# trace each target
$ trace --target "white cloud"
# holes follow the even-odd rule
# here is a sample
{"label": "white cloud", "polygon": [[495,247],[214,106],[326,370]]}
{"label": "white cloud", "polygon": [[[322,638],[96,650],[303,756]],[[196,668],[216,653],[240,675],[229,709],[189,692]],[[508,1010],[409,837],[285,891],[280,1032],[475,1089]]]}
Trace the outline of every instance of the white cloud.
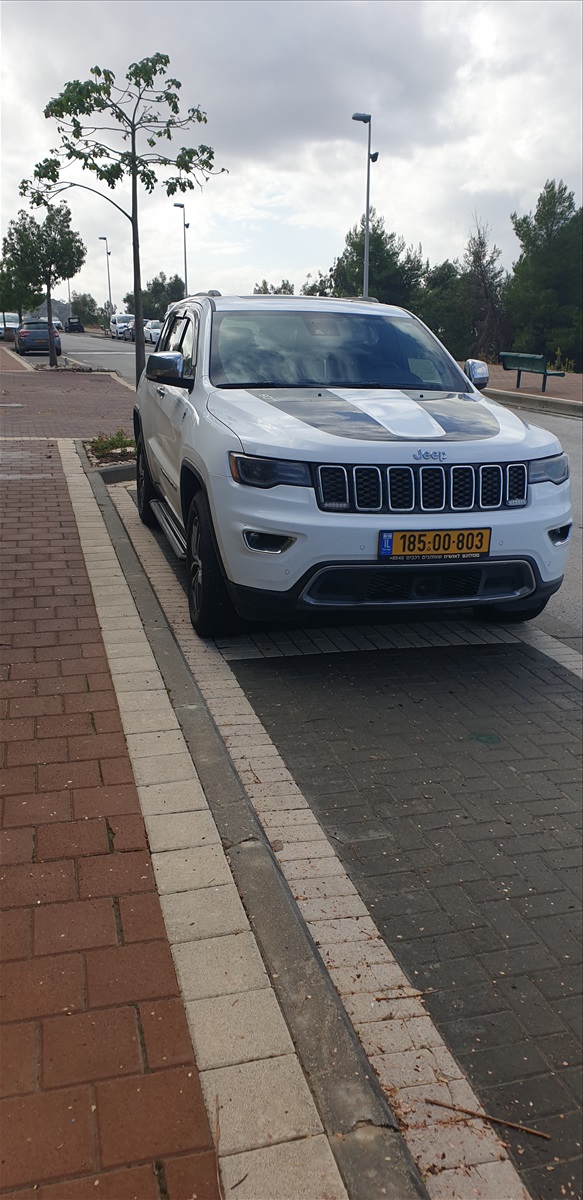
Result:
{"label": "white cloud", "polygon": [[[381,156],[371,170],[371,200],[391,228],[422,250],[432,262],[462,255],[474,211],[489,224],[508,268],[519,250],[508,215],[533,209],[546,178],[563,178],[580,202],[580,5],[574,0],[322,0],[167,0],[163,7],[150,0],[87,0],[77,9],[62,0],[27,0],[24,23],[22,0],[4,0],[3,230],[22,205],[17,185],[55,142],[55,126],[42,117],[44,105],[72,78],[85,78],[95,62],[123,75],[129,63],[161,48],[171,54],[171,72],[182,80],[183,105],[198,104],[208,112],[208,125],[197,126],[184,140],[213,144],[217,163],[230,171],[186,197],[190,288],[249,291],[263,276],[276,283],[284,275],[300,286],[308,271],[326,270],[342,249],[346,232],[364,211],[366,128],[350,121],[353,110],[371,111],[373,146]],[[129,223],[110,205],[84,191],[68,193],[76,226],[89,247],[87,261],[73,287],[92,292],[101,303],[107,294],[103,233],[109,237],[114,301],[133,288]],[[182,223],[161,191],[140,198],[143,278],[182,272]],[[111,196],[123,206],[129,197],[121,188]]]}

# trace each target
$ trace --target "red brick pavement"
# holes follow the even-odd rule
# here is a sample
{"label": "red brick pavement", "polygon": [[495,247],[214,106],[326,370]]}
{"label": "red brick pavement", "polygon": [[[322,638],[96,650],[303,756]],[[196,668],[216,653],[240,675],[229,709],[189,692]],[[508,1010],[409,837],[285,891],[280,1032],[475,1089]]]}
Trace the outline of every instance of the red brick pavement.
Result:
{"label": "red brick pavement", "polygon": [[[2,514],[1,641],[2,652],[0,881],[1,885],[1,1159],[0,1196],[22,1200],[192,1200],[218,1200],[215,1153],[152,872],[145,831],[112,684],[57,446],[54,442],[2,442],[4,478],[0,482],[0,510]],[[107,379],[48,381],[40,398],[38,375],[18,378],[31,417],[41,407],[51,412],[33,427],[54,428],[59,413],[78,434],[79,405],[86,405],[87,433],[102,423],[103,413],[131,409],[131,393]]]}
{"label": "red brick pavement", "polygon": [[2,362],[2,400],[5,405],[22,405],[20,408],[6,407],[0,410],[0,424],[2,437],[93,437],[102,432],[112,435],[120,426],[130,433],[133,427],[132,415],[135,398],[134,392],[107,373],[98,373],[19,371],[20,365],[0,346],[11,365],[7,369]]}
{"label": "red brick pavement", "polygon": [[0,371],[4,372],[9,371],[26,372],[27,368],[18,356],[14,352],[10,353],[5,346],[0,345]]}

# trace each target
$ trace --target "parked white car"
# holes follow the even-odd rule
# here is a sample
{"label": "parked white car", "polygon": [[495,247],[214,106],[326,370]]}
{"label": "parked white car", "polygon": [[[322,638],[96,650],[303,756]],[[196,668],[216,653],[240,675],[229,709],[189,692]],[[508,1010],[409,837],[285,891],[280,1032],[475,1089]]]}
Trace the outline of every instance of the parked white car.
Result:
{"label": "parked white car", "polygon": [[144,327],[144,334],[145,342],[155,344],[157,343],[163,324],[160,320],[148,320]]}
{"label": "parked white car", "polygon": [[138,388],[134,421],[137,446],[138,509],[145,524],[160,523],[178,554],[187,558],[187,583],[191,621],[200,635],[213,635],[228,627],[233,615],[272,619],[325,611],[375,613],[472,607],[478,615],[508,622],[536,617],[563,580],[572,525],[568,459],[556,437],[479,394],[489,381],[487,365],[470,359],[462,370],[429,330],[408,311],[371,302],[284,296],[212,297],[208,295],[178,302],[168,313],[156,353],[150,355]]}
{"label": "parked white car", "polygon": [[17,313],[4,312],[0,314],[0,339],[4,340],[14,340],[15,334],[21,323]]}
{"label": "parked white car", "polygon": [[124,334],[129,322],[135,319],[133,314],[114,314],[110,320],[110,332],[112,337],[119,339],[124,337]]}

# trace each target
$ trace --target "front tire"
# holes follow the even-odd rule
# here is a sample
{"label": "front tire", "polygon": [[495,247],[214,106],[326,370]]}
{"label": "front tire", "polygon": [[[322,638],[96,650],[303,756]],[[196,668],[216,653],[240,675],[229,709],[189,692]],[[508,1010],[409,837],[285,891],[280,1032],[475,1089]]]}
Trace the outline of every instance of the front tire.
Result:
{"label": "front tire", "polygon": [[214,543],[210,513],[204,494],[200,492],[195,495],[190,507],[187,524],[187,590],[191,622],[196,632],[203,637],[212,637],[228,632],[232,627],[235,620],[235,613],[222,574]]}
{"label": "front tire", "polygon": [[505,624],[521,623],[535,619],[542,613],[548,603],[548,598],[523,604],[510,605],[498,604],[487,605],[473,608],[475,616],[486,622]]}
{"label": "front tire", "polygon": [[154,513],[150,506],[150,502],[158,497],[150,474],[145,452],[143,437],[140,432],[137,440],[136,461],[137,505],[140,518],[143,524],[149,527],[154,527],[157,523]]}

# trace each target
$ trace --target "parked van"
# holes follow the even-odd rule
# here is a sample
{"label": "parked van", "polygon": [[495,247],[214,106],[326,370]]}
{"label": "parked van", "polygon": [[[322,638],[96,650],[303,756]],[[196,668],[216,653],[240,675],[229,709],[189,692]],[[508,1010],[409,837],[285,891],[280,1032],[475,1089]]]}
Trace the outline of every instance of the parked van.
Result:
{"label": "parked van", "polygon": [[124,337],[124,334],[129,322],[135,319],[133,314],[114,314],[110,320],[110,332],[112,337],[119,339]]}

